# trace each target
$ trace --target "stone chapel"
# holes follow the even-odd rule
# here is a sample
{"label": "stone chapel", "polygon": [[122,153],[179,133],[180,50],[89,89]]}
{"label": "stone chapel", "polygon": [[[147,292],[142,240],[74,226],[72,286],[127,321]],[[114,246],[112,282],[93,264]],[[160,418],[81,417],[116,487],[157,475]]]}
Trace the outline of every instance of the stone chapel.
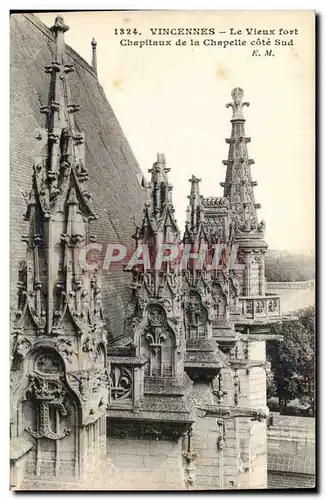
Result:
{"label": "stone chapel", "polygon": [[[150,182],[139,182],[142,172],[99,83],[96,65],[96,41],[92,42],[93,62],[90,67],[74,50],[65,45],[64,34],[69,28],[59,15],[50,30],[32,14],[11,15],[11,361],[10,480],[12,489],[27,490],[112,490],[222,490],[267,488],[266,379],[265,347],[271,323],[281,321],[279,296],[266,294],[264,259],[268,247],[264,239],[265,222],[259,220],[255,197],[248,146],[251,139],[245,135],[244,94],[241,88],[231,90],[229,148],[222,196],[206,198],[200,191],[200,178],[190,178],[185,229],[177,226],[166,157],[159,153],[150,170]],[[146,244],[154,256],[163,242],[209,256],[200,267],[181,259],[164,263],[159,270],[138,263],[129,270],[112,272],[82,265],[78,256],[83,244],[96,241],[96,236],[136,248]],[[216,246],[222,242],[226,249],[236,244],[238,266],[230,266],[223,253],[218,267],[211,266]],[[142,223],[135,227],[129,213],[142,214]]]}

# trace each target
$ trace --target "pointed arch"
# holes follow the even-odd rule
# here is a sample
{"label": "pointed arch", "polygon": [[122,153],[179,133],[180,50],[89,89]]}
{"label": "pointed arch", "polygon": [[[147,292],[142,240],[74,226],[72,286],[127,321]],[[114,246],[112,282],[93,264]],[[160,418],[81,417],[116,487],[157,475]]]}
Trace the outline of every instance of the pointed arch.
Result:
{"label": "pointed arch", "polygon": [[79,429],[82,419],[81,405],[79,399],[67,382],[65,362],[63,358],[51,344],[34,345],[24,360],[23,376],[18,388],[12,398],[13,410],[13,427],[14,437],[24,435],[31,442],[32,447],[27,460],[25,477],[31,479],[40,475],[55,479],[73,478],[78,479],[79,475],[78,462],[79,444]]}
{"label": "pointed arch", "polygon": [[175,332],[169,323],[167,318],[167,314],[163,306],[158,303],[153,303],[148,306],[145,312],[145,318],[143,323],[139,327],[137,331],[137,343],[140,354],[146,357],[148,361],[145,368],[145,375],[152,377],[175,377],[175,372],[176,356],[177,340]]}
{"label": "pointed arch", "polygon": [[196,290],[190,289],[187,294],[185,304],[185,314],[186,318],[185,322],[186,328],[186,335],[187,339],[206,339],[208,330],[208,312],[206,308],[203,304],[201,294]]}

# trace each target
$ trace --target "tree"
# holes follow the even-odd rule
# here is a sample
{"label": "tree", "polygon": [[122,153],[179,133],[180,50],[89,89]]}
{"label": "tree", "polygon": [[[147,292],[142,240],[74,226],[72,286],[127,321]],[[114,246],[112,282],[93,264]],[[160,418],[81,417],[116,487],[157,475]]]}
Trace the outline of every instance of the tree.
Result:
{"label": "tree", "polygon": [[[286,413],[287,403],[292,400],[297,399],[302,403],[310,405],[314,412],[315,392],[315,306],[310,307],[297,311],[295,315],[297,319],[285,321],[281,324],[276,324],[271,327],[271,333],[283,336],[283,341],[269,343],[267,350],[267,356],[271,364],[271,369],[274,375],[275,384],[276,388],[275,393],[279,397],[280,411]],[[269,387],[268,394],[271,395],[271,387]]]}
{"label": "tree", "polygon": [[306,281],[313,280],[315,277],[315,264],[314,255],[304,255],[285,253],[286,252],[278,253],[280,252],[270,250],[265,258],[266,278],[268,282],[283,282]]}

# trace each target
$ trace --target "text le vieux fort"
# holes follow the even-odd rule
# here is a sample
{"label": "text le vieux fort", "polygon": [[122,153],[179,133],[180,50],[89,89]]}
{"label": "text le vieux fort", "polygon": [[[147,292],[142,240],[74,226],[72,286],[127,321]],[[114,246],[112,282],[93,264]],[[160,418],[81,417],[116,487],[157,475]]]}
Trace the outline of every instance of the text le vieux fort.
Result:
{"label": "text le vieux fort", "polygon": [[[242,29],[229,28],[228,30],[219,30],[215,28],[149,28],[151,37],[156,37],[143,39],[131,38],[124,38],[128,35],[136,35],[141,36],[142,34],[137,28],[115,28],[114,33],[123,37],[120,41],[121,46],[136,46],[140,48],[147,46],[171,46],[173,41],[175,44],[175,39],[159,39],[159,37],[164,37],[168,36],[177,37],[185,36],[202,37],[201,41],[197,38],[189,40],[191,45],[218,46],[225,48],[232,46],[261,45],[269,45],[274,44],[275,46],[288,45],[293,45],[293,39],[288,39],[288,37],[298,35],[299,32],[297,28],[282,28],[270,29],[246,28]],[[178,38],[175,45],[185,45],[187,42]],[[225,39],[220,35],[228,35],[230,38]],[[218,37],[217,39],[210,37]]]}

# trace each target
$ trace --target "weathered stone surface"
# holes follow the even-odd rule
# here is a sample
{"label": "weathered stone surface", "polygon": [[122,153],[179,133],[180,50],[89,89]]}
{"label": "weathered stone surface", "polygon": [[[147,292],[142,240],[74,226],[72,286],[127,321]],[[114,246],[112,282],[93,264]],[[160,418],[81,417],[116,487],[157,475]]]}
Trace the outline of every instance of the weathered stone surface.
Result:
{"label": "weathered stone surface", "polygon": [[[89,169],[89,188],[93,195],[94,209],[99,218],[92,222],[92,232],[105,247],[109,243],[119,242],[126,245],[129,249],[133,247],[132,236],[134,228],[131,214],[140,214],[145,197],[145,193],[138,180],[142,173],[113,111],[92,69],[84,59],[71,48],[67,46],[67,62],[75,64],[76,72],[68,74],[72,101],[81,105],[78,115],[78,125],[85,133],[87,147],[85,148],[86,164]],[[53,34],[37,17],[30,14],[12,14],[10,19],[11,25],[11,83],[10,87],[11,183],[10,209],[11,225],[11,305],[15,307],[19,262],[25,258],[25,245],[21,240],[21,235],[26,233],[28,224],[22,220],[26,205],[22,193],[31,189],[31,177],[34,158],[34,132],[44,125],[44,115],[39,114],[39,105],[47,105],[49,82],[49,76],[44,73],[44,66],[52,62],[55,46]],[[117,336],[122,334],[126,305],[129,299],[129,278],[119,267],[112,270],[104,270],[102,275],[103,303],[105,322],[109,327],[112,335]]]}
{"label": "weathered stone surface", "polygon": [[[26,474],[22,489],[46,487],[50,489],[172,490],[266,488],[266,415],[265,340],[269,323],[280,318],[279,298],[265,295],[264,257],[267,246],[264,240],[264,221],[258,222],[250,167],[253,162],[248,156],[243,113],[243,91],[237,87],[232,93],[233,113],[223,197],[204,198],[199,192],[199,179],[192,177],[185,232],[182,239],[176,222],[165,156],[159,153],[151,171],[151,182],[141,188],[138,178],[142,174],[97,80],[95,53],[92,68],[70,48],[64,49],[63,33],[67,28],[59,15],[53,29],[56,37],[32,15],[12,15],[12,198],[12,283],[20,278],[20,299],[14,335],[14,360],[11,381],[17,404],[23,401],[23,410],[19,417],[31,436],[31,447],[23,445],[22,455],[26,455]],[[76,273],[76,257],[72,250],[89,232],[85,225],[98,212],[98,219],[92,222],[92,230],[109,243],[119,241],[131,248],[130,239],[134,231],[130,215],[139,213],[144,203],[143,221],[134,234],[135,243],[149,244],[157,251],[160,242],[197,246],[239,243],[241,270],[228,269],[223,256],[220,268],[213,273],[207,265],[199,272],[187,262],[183,267],[178,260],[154,274],[137,265],[132,268],[132,293],[125,287],[131,280],[119,270],[103,274],[101,282],[96,274]],[[26,207],[31,229],[27,238],[27,265],[18,271],[18,262],[24,255],[16,234],[27,225],[21,221],[23,207],[21,191],[31,186],[33,154],[31,129],[38,129],[33,188]],[[34,348],[44,349],[43,367],[53,365],[46,377],[23,370],[22,361]],[[38,252],[40,213],[48,221],[45,233],[47,257]],[[40,407],[40,425],[29,421],[34,412],[29,394]],[[52,119],[47,129],[38,114],[39,103]],[[49,425],[50,413],[47,400],[53,402],[52,408],[62,425]],[[285,442],[291,426],[284,426],[272,435]],[[89,191],[80,188],[88,178],[87,164],[89,168],[89,186],[94,196],[94,209],[90,203]],[[49,437],[40,456],[34,440]],[[45,62],[52,79],[51,96],[48,102],[49,77],[42,72]],[[23,301],[26,290],[29,304],[27,321]],[[292,431],[290,436],[302,441],[302,432]],[[104,324],[110,327],[108,348]],[[12,458],[19,470],[20,453]],[[76,72],[70,76],[71,63],[75,64]],[[13,428],[18,427],[14,413]],[[108,437],[105,443],[107,415]],[[37,50],[38,58],[30,57]],[[47,287],[46,295],[39,291]],[[278,467],[283,473],[285,464]]]}

